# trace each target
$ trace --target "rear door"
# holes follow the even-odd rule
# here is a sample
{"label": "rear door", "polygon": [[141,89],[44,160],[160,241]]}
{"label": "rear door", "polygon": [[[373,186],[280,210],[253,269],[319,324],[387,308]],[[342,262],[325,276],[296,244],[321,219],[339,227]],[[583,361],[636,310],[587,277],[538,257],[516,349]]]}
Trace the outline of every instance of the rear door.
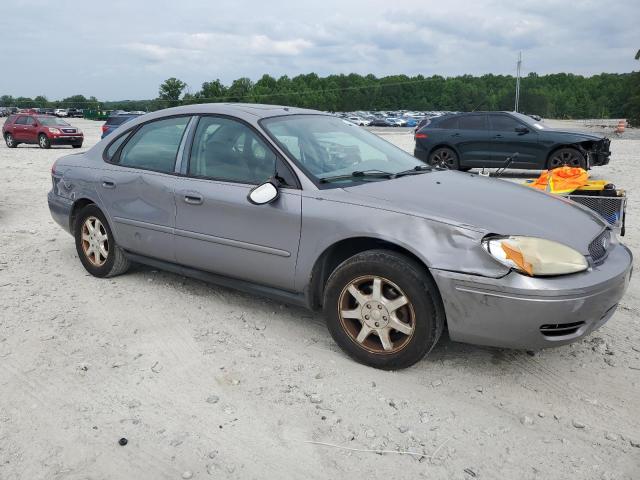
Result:
{"label": "rear door", "polygon": [[146,256],[168,261],[175,261],[173,229],[175,225],[176,208],[174,199],[175,167],[176,160],[190,116],[181,116],[152,121],[143,125],[130,134],[124,134],[115,139],[107,149],[107,162],[95,180],[100,197],[107,210],[116,239],[123,248]]}
{"label": "rear door", "polygon": [[461,166],[466,167],[479,167],[487,165],[487,161],[491,161],[491,155],[488,149],[488,126],[485,114],[467,114],[458,117],[458,126],[457,130],[451,132],[451,137],[460,156],[459,161]]}
{"label": "rear door", "polygon": [[234,118],[207,116],[200,119],[194,137],[189,159],[184,171],[186,175],[178,178],[175,191],[176,215],[176,260],[181,264],[227,276],[283,289],[293,290],[295,269],[301,228],[301,194],[294,184],[295,179],[280,188],[280,197],[271,204],[254,206],[247,198],[251,189],[280,173],[287,167],[258,131]]}
{"label": "rear door", "polygon": [[17,117],[14,123],[13,130],[13,135],[15,140],[21,142],[25,142],[27,138],[27,130],[26,126],[29,117],[25,115],[21,115]]}
{"label": "rear door", "polygon": [[519,157],[510,165],[514,168],[544,168],[545,162],[545,147],[539,142],[538,133],[533,129],[516,119],[507,114],[501,113],[489,114],[491,146],[493,161],[494,165],[499,166],[504,164],[507,158],[517,152]]}

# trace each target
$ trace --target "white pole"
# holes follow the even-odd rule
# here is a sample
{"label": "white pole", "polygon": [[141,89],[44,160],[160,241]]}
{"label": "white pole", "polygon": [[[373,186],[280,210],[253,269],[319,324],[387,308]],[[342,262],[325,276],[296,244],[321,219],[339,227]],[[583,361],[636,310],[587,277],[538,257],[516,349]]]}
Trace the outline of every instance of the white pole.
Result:
{"label": "white pole", "polygon": [[522,53],[520,50],[517,63],[517,72],[516,87],[515,104],[514,111],[517,112],[519,107],[520,87],[521,66],[522,60]]}

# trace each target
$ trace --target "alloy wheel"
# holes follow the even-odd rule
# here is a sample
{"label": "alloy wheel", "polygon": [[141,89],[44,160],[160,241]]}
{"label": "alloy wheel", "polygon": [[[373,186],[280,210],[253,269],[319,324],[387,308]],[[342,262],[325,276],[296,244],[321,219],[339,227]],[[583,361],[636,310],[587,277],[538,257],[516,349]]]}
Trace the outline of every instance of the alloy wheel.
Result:
{"label": "alloy wheel", "polygon": [[550,165],[551,169],[556,168],[563,166],[578,167],[582,167],[582,160],[579,155],[575,152],[571,150],[562,150],[557,153],[551,158]]}
{"label": "alloy wheel", "polygon": [[342,291],[339,298],[338,311],[341,325],[352,341],[371,353],[382,354],[394,354],[406,347],[414,333],[416,320],[413,306],[409,299],[397,285],[382,277],[370,275],[357,278],[346,286]]}
{"label": "alloy wheel", "polygon": [[455,169],[455,165],[456,159],[453,153],[448,149],[438,149],[432,154],[431,159],[431,165],[434,166],[449,169]]}
{"label": "alloy wheel", "polygon": [[39,139],[39,143],[40,147],[45,148],[46,148],[47,144],[47,140],[46,136],[42,135],[41,135]]}
{"label": "alloy wheel", "polygon": [[88,216],[82,227],[82,249],[86,257],[93,266],[100,267],[105,263],[109,254],[109,244],[107,232],[99,219],[93,216]]}
{"label": "alloy wheel", "polygon": [[5,138],[6,143],[9,148],[10,148],[13,146],[13,142],[14,142],[13,138],[11,134],[7,134]]}

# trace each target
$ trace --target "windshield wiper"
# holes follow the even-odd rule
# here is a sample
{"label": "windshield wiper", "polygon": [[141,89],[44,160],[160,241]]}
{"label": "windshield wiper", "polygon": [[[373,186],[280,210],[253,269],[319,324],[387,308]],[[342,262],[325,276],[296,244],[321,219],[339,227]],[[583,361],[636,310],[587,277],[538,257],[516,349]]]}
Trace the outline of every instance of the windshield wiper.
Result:
{"label": "windshield wiper", "polygon": [[430,166],[425,164],[426,165],[417,165],[411,169],[406,170],[396,173],[394,177],[400,177],[408,175],[413,175],[422,173],[433,170],[434,169]]}
{"label": "windshield wiper", "polygon": [[380,170],[366,170],[362,171],[354,171],[349,174],[343,175],[339,175],[321,178],[319,183],[328,183],[332,181],[336,181],[340,180],[358,178],[368,177],[373,178],[394,178],[395,174],[387,172]]}

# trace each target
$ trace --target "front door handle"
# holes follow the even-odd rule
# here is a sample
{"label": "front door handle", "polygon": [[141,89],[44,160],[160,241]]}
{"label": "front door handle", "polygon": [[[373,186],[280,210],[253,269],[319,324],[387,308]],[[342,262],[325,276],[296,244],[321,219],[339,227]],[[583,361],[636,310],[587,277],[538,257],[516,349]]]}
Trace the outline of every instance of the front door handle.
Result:
{"label": "front door handle", "polygon": [[504,137],[500,134],[497,134],[492,138],[497,139],[502,138]]}
{"label": "front door handle", "polygon": [[455,133],[450,136],[452,137],[459,137],[460,135],[460,133]]}
{"label": "front door handle", "polygon": [[108,178],[103,178],[102,177],[101,182],[103,188],[112,189],[116,187],[116,185],[114,181]]}
{"label": "front door handle", "polygon": [[187,192],[182,192],[184,202],[193,205],[201,205],[203,202],[203,196],[197,192],[189,191],[185,191]]}

